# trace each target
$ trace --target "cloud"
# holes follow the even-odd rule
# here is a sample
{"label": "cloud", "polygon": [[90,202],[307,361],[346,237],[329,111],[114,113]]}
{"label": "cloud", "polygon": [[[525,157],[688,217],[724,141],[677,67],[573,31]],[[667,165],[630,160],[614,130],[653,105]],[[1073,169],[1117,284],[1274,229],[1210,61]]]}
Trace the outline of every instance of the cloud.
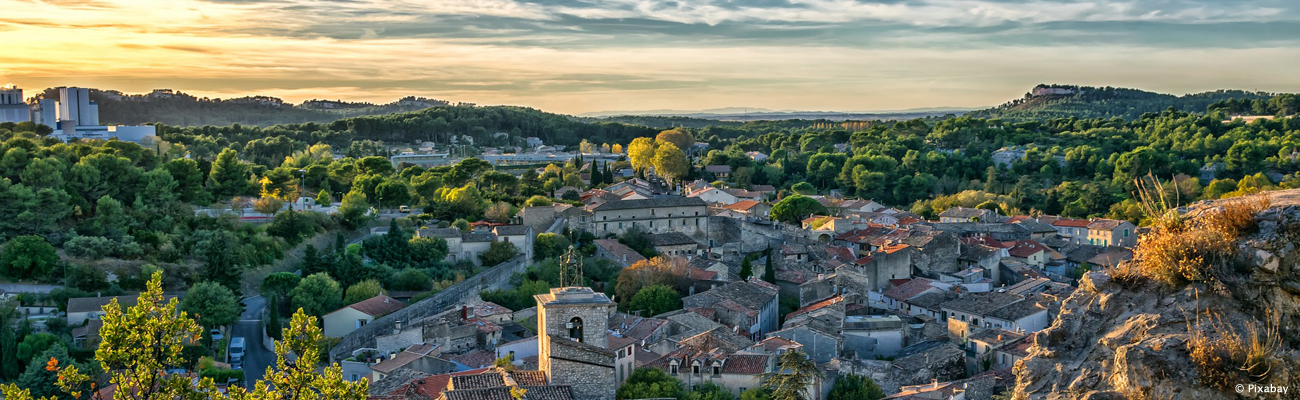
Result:
{"label": "cloud", "polygon": [[93,8],[67,3],[0,0],[0,42],[6,43],[6,57],[0,59],[0,79],[29,87],[80,85],[140,92],[163,86],[209,96],[277,95],[293,101],[311,98],[343,98],[384,102],[410,94],[489,104],[520,104],[569,113],[604,109],[709,108],[740,104],[778,109],[864,110],[938,106],[976,106],[997,104],[1043,82],[1133,86],[1175,92],[1230,88],[1300,91],[1300,78],[1289,72],[1300,59],[1296,36],[1277,33],[1300,31],[1300,6],[1286,1],[1145,0],[1039,1],[981,0],[731,0],[170,0],[163,2],[100,0]]}

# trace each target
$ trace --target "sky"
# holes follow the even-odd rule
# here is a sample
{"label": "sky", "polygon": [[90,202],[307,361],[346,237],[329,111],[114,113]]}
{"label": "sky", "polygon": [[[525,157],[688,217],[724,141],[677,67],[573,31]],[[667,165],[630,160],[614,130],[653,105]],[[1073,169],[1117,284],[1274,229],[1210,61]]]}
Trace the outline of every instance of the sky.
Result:
{"label": "sky", "polygon": [[1039,83],[1132,87],[1178,95],[1225,88],[1300,93],[1300,0],[881,0],[0,0],[0,84],[13,83],[33,93],[49,86],[79,86],[139,93],[166,87],[205,97],[275,96],[294,102],[316,98],[384,103],[409,95],[477,103],[521,105],[561,113],[663,109],[692,110],[728,107],[823,111],[879,111],[931,107],[985,107],[1017,98]]}

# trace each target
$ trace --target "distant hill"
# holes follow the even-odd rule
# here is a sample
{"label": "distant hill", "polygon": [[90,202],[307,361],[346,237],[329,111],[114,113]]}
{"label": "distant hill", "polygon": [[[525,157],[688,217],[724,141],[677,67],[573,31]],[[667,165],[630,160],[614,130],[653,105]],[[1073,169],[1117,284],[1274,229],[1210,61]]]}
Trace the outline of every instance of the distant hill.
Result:
{"label": "distant hill", "polygon": [[1261,92],[1251,92],[1236,90],[1223,90],[1178,96],[1126,88],[1073,86],[1069,85],[1038,85],[1023,97],[990,109],[973,111],[965,115],[973,117],[994,118],[1009,120],[1036,120],[1075,117],[1082,119],[1089,118],[1114,118],[1136,119],[1145,113],[1164,111],[1169,108],[1190,112],[1205,112],[1209,106],[1221,101],[1233,99],[1269,99],[1273,94]]}
{"label": "distant hill", "polygon": [[[325,100],[310,100],[298,105],[287,103],[278,98],[265,96],[254,96],[231,99],[200,98],[181,92],[168,89],[158,89],[148,94],[130,95],[114,90],[90,89],[91,100],[98,102],[101,123],[131,125],[153,123],[161,123],[174,126],[225,126],[236,124],[251,126],[264,126],[312,122],[327,123],[344,118],[416,111],[437,106],[450,105],[448,101],[413,97],[407,97],[388,104],[379,104]],[[58,88],[49,88],[37,97],[58,100]]]}

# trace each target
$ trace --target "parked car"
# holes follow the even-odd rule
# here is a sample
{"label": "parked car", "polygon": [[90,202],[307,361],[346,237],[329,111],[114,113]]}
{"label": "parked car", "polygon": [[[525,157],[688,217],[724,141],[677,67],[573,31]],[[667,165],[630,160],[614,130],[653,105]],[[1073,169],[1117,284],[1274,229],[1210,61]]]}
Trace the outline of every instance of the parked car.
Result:
{"label": "parked car", "polygon": [[245,354],[245,339],[242,337],[233,337],[230,342],[227,353],[228,357],[228,361],[231,365],[233,369],[242,369],[242,359]]}
{"label": "parked car", "polygon": [[411,211],[410,207],[405,205],[401,205],[400,207],[399,205],[398,211],[402,213],[410,213]]}
{"label": "parked car", "polygon": [[218,344],[224,337],[219,328],[213,328],[210,332],[211,339],[214,344]]}

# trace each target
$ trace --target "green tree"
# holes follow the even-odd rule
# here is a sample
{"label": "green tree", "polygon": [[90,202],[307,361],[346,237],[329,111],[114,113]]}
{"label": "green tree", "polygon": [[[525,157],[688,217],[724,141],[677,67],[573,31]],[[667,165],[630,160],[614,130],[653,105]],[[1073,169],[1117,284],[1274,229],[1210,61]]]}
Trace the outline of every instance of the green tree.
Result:
{"label": "green tree", "polygon": [[431,276],[417,269],[411,268],[406,268],[393,276],[390,282],[390,286],[393,290],[400,291],[424,291],[429,290],[432,282]]}
{"label": "green tree", "polygon": [[884,397],[883,390],[871,379],[865,376],[848,374],[839,376],[833,384],[828,395],[827,400],[878,400]]}
{"label": "green tree", "polygon": [[772,400],[772,394],[770,390],[763,388],[753,388],[755,389],[750,389],[743,392],[740,397],[741,400]]}
{"label": "green tree", "polygon": [[203,174],[195,160],[187,158],[177,158],[166,163],[161,167],[168,172],[177,183],[177,191],[181,201],[189,203],[206,203],[208,194],[204,189],[204,185]]}
{"label": "green tree", "polygon": [[353,304],[379,295],[384,292],[381,285],[377,280],[370,279],[359,282],[348,287],[345,293],[344,304]]}
{"label": "green tree", "polygon": [[616,391],[615,398],[620,399],[677,398],[681,398],[683,392],[680,382],[660,369],[647,367],[643,367],[632,371],[629,377]]}
{"label": "green tree", "polygon": [[300,276],[291,272],[278,272],[269,274],[264,278],[260,289],[262,294],[268,297],[274,296],[282,299],[287,298],[293,289],[296,288],[302,279]]}
{"label": "green tree", "polygon": [[25,336],[17,346],[16,354],[19,360],[25,360],[29,363],[40,361],[40,355],[53,347],[63,345],[62,341],[57,335],[49,333],[36,333]]}
{"label": "green tree", "polygon": [[799,182],[792,186],[791,190],[797,194],[806,196],[811,195],[815,195],[817,192],[816,188],[808,182]]}
{"label": "green tree", "polygon": [[315,199],[315,203],[323,207],[329,207],[332,203],[332,199],[328,191],[324,190],[320,190],[317,195]]}
{"label": "green tree", "polygon": [[692,390],[686,392],[682,398],[684,400],[734,400],[735,398],[728,389],[710,382],[706,382],[699,385]]}
{"label": "green tree", "polygon": [[317,273],[308,276],[302,280],[296,288],[291,291],[290,295],[293,306],[301,309],[311,315],[323,315],[338,308],[343,293],[338,282],[325,273]]}
{"label": "green tree", "polygon": [[552,199],[547,197],[538,195],[533,196],[528,198],[525,202],[525,207],[545,207],[553,205]]}
{"label": "green tree", "polygon": [[778,221],[793,224],[798,224],[804,219],[811,215],[822,214],[828,213],[826,208],[813,198],[799,195],[793,195],[785,198],[773,205],[770,214],[772,218]]}
{"label": "green tree", "polygon": [[570,244],[569,240],[565,237],[561,235],[553,233],[543,233],[538,235],[534,241],[534,259],[538,261],[554,257],[558,257],[566,252]]}
{"label": "green tree", "polygon": [[127,234],[127,230],[130,224],[130,218],[126,213],[123,207],[122,203],[106,195],[99,198],[96,203],[95,211],[95,215],[91,220],[91,226],[90,233],[99,236],[103,236],[116,241],[122,240]]}
{"label": "green tree", "polygon": [[367,202],[366,197],[363,193],[355,191],[351,191],[344,195],[340,206],[337,211],[342,224],[349,229],[357,229],[365,225],[370,220],[369,212],[370,206]]}
{"label": "green tree", "polygon": [[634,295],[628,307],[632,311],[643,311],[642,315],[657,315],[683,308],[680,294],[670,286],[662,285],[652,285],[643,288]]}
{"label": "green tree", "polygon": [[773,259],[772,250],[769,246],[764,256],[765,258],[765,266],[763,280],[775,284],[776,282],[776,276]]}
{"label": "green tree", "polygon": [[743,280],[748,280],[749,277],[753,276],[753,272],[752,261],[749,257],[742,260],[741,268],[739,273],[739,277]]}
{"label": "green tree", "polygon": [[762,387],[771,391],[771,399],[776,400],[805,400],[810,398],[809,390],[822,376],[815,363],[802,351],[792,350],[781,354],[778,358],[778,367],[776,371],[763,374]]}
{"label": "green tree", "polygon": [[489,249],[480,254],[479,258],[483,266],[489,267],[498,265],[515,257],[519,253],[517,248],[512,242],[498,241],[490,244]]}
{"label": "green tree", "polygon": [[200,282],[191,287],[186,293],[180,304],[181,310],[191,315],[203,325],[208,327],[227,326],[233,325],[238,322],[242,311],[242,307],[239,302],[238,296],[228,288],[213,282]]}
{"label": "green tree", "polygon": [[[69,355],[65,346],[60,343],[53,343],[51,347],[33,354],[26,369],[15,382],[17,386],[31,390],[31,396],[42,398],[51,398],[59,400],[76,400],[77,398],[59,388],[59,372],[49,370],[50,360],[54,360],[55,365],[75,366],[80,370],[94,371],[94,366],[84,363],[79,363]],[[89,388],[89,383],[78,385],[77,389],[85,390]]]}
{"label": "green tree", "polygon": [[[112,397],[119,399],[233,399],[249,400],[314,399],[364,400],[367,396],[367,385],[365,381],[354,383],[343,380],[341,369],[337,364],[319,370],[322,334],[316,320],[299,310],[281,335],[284,339],[276,343],[277,364],[268,368],[264,379],[255,383],[250,391],[238,386],[231,386],[228,393],[221,393],[210,377],[195,381],[188,375],[164,373],[167,368],[184,365],[184,344],[199,340],[202,330],[196,322],[180,311],[176,299],[164,304],[161,287],[161,273],[156,273],[134,307],[124,310],[114,301],[105,307],[104,324],[100,331],[102,340],[94,358],[104,371],[108,371],[107,381],[114,385]],[[57,374],[53,385],[71,398],[82,398],[91,387],[93,369],[62,361],[56,355],[38,367]],[[0,386],[0,391],[7,400],[34,400],[34,392],[12,384]]]}
{"label": "green tree", "polygon": [[204,280],[218,283],[228,288],[233,292],[238,292],[244,264],[247,256],[243,250],[239,239],[232,231],[220,230],[204,230],[196,231],[193,237],[196,242],[194,246],[194,252],[204,262],[199,276]]}
{"label": "green tree", "polygon": [[48,277],[55,269],[59,261],[55,248],[43,238],[39,236],[26,235],[13,238],[6,243],[0,253],[0,270],[5,276],[18,279],[42,279]]}
{"label": "green tree", "polygon": [[223,199],[246,194],[250,187],[251,166],[240,161],[237,152],[232,149],[223,149],[213,163],[209,175],[208,185],[211,193],[218,199]]}
{"label": "green tree", "polygon": [[692,148],[696,142],[696,138],[688,129],[679,127],[660,132],[655,138],[655,142],[662,144],[669,143],[682,150],[686,150]]}
{"label": "green tree", "polygon": [[442,238],[424,238],[413,238],[408,241],[408,249],[411,261],[419,265],[427,265],[441,261],[447,256],[449,249],[446,240]]}

